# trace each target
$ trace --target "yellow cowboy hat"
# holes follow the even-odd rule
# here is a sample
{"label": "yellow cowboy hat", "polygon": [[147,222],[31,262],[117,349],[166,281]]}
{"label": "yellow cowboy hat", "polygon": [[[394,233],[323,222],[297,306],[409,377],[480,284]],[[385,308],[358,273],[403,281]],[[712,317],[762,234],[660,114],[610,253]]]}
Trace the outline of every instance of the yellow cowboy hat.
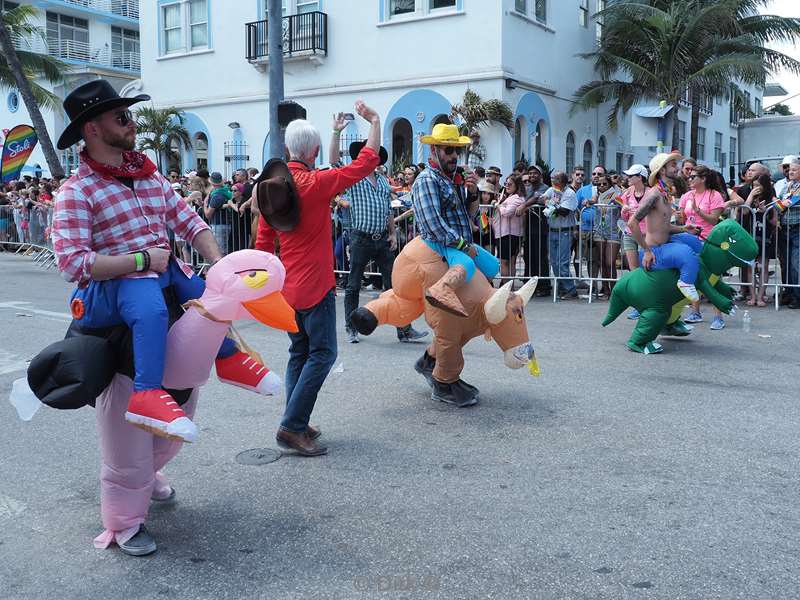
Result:
{"label": "yellow cowboy hat", "polygon": [[458,126],[454,124],[440,124],[434,126],[433,130],[431,135],[422,136],[420,140],[423,144],[443,146],[449,146],[464,147],[472,144],[471,138],[466,136],[461,136]]}

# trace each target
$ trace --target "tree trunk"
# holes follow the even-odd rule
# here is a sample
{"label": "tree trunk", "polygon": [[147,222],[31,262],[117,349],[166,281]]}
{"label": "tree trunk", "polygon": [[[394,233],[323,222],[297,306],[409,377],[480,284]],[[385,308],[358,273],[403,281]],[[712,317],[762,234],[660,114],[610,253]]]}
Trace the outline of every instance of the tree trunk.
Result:
{"label": "tree trunk", "polygon": [[690,136],[690,156],[698,160],[706,158],[704,157],[698,157],[698,142],[699,124],[700,102],[700,94],[693,90],[691,93],[691,120],[690,127],[691,131]]}
{"label": "tree trunk", "polygon": [[4,54],[16,81],[18,89],[26,106],[50,171],[53,178],[64,178],[64,172],[40,111],[37,101],[34,97],[30,83],[25,75],[21,64],[4,21],[0,17],[0,48]]}
{"label": "tree trunk", "polygon": [[672,99],[673,111],[672,143],[672,150],[679,150],[680,139],[679,114],[679,98]]}

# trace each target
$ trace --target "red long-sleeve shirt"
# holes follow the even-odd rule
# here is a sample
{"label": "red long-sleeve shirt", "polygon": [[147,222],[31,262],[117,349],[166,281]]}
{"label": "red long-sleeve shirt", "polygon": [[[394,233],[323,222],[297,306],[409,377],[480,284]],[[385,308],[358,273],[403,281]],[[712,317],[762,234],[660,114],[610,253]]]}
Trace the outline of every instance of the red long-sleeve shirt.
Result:
{"label": "red long-sleeve shirt", "polygon": [[[342,168],[320,171],[311,169],[301,162],[291,161],[287,164],[293,177],[299,198],[300,216],[298,225],[290,232],[278,232],[280,244],[280,258],[286,269],[286,278],[284,283],[283,294],[291,306],[297,310],[308,309],[318,304],[335,285],[330,203],[332,198],[373,172],[379,162],[378,153],[365,146],[352,163]],[[257,233],[256,248],[268,252],[275,251],[269,247],[269,227],[261,216]]]}

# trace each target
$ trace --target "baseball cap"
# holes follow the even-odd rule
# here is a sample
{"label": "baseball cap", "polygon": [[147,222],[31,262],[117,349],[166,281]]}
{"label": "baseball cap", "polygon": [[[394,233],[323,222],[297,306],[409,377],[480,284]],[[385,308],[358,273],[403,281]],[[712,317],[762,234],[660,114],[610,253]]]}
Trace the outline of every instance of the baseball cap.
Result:
{"label": "baseball cap", "polygon": [[223,179],[221,173],[217,172],[212,172],[209,177],[209,180],[213,183],[217,184],[222,183]]}
{"label": "baseball cap", "polygon": [[797,155],[788,155],[784,157],[782,163],[781,161],[781,166],[785,165],[789,165],[799,160]]}
{"label": "baseball cap", "polygon": [[623,171],[624,174],[630,176],[638,175],[639,176],[646,180],[648,176],[648,172],[646,167],[641,164],[634,164],[628,169]]}

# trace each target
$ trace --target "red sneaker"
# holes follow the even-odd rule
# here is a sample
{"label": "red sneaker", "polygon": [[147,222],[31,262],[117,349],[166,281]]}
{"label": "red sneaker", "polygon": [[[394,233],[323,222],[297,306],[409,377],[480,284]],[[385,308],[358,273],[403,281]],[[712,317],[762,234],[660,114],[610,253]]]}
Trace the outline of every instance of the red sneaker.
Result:
{"label": "red sneaker", "polygon": [[282,386],[281,378],[244,352],[239,351],[227,358],[218,358],[215,363],[219,381],[247,389],[263,395],[274,395],[280,393]]}
{"label": "red sneaker", "polygon": [[185,413],[169,393],[162,389],[153,389],[144,391],[136,391],[131,395],[125,417],[126,421],[155,435],[176,441],[193,442],[198,439],[198,431],[196,425],[187,417]]}

